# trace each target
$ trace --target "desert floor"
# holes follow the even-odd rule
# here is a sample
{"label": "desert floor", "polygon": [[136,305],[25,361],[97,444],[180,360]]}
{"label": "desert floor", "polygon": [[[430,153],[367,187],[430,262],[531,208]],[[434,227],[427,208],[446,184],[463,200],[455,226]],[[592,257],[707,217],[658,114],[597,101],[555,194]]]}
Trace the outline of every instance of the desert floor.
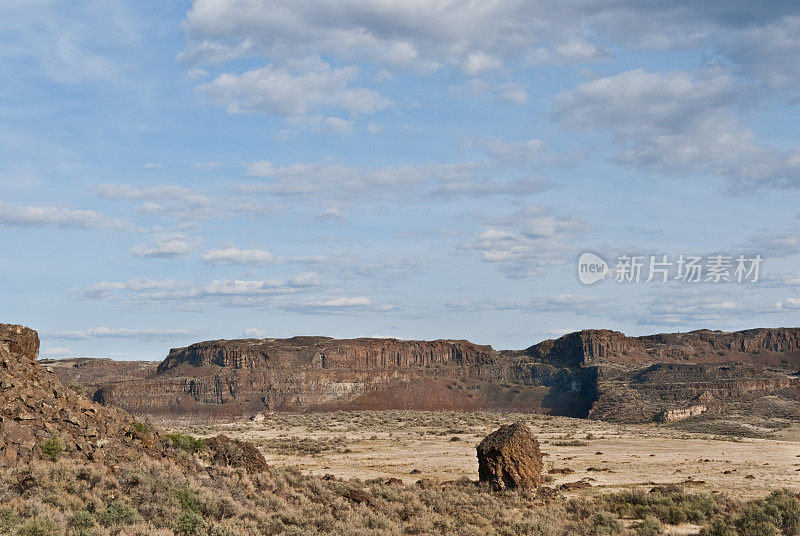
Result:
{"label": "desert floor", "polygon": [[681,483],[688,489],[728,493],[740,498],[764,497],[770,490],[788,487],[800,489],[800,435],[797,428],[787,428],[775,439],[757,439],[682,432],[673,428],[653,425],[622,425],[559,417],[482,413],[444,413],[389,411],[291,415],[267,415],[264,421],[185,427],[175,430],[202,436],[224,433],[232,437],[253,441],[263,452],[269,463],[294,466],[307,473],[317,475],[331,474],[340,478],[380,479],[399,478],[409,485],[422,478],[441,481],[465,478],[477,480],[476,446],[484,436],[502,424],[524,419],[539,440],[547,471],[551,471],[552,486],[586,479],[592,485],[578,493],[589,494],[636,488],[648,489],[655,485]]}

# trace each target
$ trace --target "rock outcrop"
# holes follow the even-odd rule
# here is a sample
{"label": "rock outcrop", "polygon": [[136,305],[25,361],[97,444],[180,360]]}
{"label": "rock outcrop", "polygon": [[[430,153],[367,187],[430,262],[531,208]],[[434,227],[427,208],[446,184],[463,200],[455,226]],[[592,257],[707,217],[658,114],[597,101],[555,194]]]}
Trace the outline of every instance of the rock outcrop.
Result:
{"label": "rock outcrop", "polygon": [[264,457],[258,449],[250,443],[230,438],[224,435],[218,435],[207,440],[209,450],[207,454],[210,461],[213,465],[242,468],[249,472],[254,473],[268,471],[269,467]]}
{"label": "rock outcrop", "polygon": [[0,466],[24,464],[34,458],[64,453],[88,460],[118,459],[135,452],[158,456],[163,454],[164,448],[157,433],[116,409],[99,405],[63,386],[56,375],[42,368],[36,360],[38,352],[39,340],[36,332],[23,326],[0,324],[0,415]]}
{"label": "rock outcrop", "polygon": [[461,340],[407,341],[392,339],[333,339],[325,337],[305,337],[207,341],[172,350],[162,363],[117,363],[107,360],[72,360],[48,363],[64,381],[78,381],[101,403],[156,418],[197,420],[246,418],[262,412],[355,409],[488,410],[535,412],[629,422],[650,422],[669,412],[704,404],[710,412],[728,404],[769,395],[781,397],[800,415],[800,388],[797,373],[800,368],[800,328],[764,328],[730,333],[710,330],[632,337],[610,330],[585,330],[542,342],[521,351],[502,351]]}
{"label": "rock outcrop", "polygon": [[479,481],[488,483],[494,490],[516,489],[514,488],[532,489],[541,484],[543,464],[538,442],[529,429],[524,423],[520,422],[503,426],[483,439],[477,448],[477,454],[479,465]]}

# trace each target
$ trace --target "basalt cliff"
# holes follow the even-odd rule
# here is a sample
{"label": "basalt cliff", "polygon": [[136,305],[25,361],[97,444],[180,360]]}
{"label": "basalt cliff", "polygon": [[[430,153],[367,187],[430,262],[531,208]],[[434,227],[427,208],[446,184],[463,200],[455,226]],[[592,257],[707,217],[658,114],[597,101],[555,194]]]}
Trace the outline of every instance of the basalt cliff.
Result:
{"label": "basalt cliff", "polygon": [[487,410],[533,412],[631,422],[670,421],[689,418],[735,405],[767,400],[789,418],[800,418],[800,328],[762,328],[730,333],[711,330],[633,337],[611,330],[585,330],[542,342],[523,350],[499,350],[462,340],[413,341],[369,338],[338,340],[325,337],[306,337],[207,341],[171,350],[162,363],[75,359],[45,362],[66,382],[78,383],[98,402],[154,418],[217,419],[239,418],[275,411],[326,411],[349,409]]}

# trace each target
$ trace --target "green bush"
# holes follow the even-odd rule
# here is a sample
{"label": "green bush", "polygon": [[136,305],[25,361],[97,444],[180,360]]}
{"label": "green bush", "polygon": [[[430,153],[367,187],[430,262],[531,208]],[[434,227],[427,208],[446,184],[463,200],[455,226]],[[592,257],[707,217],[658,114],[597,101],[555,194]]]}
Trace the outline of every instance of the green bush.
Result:
{"label": "green bush", "polygon": [[638,535],[643,536],[658,536],[663,534],[663,529],[659,520],[655,516],[649,515],[644,518],[644,520],[636,525],[635,529]]}
{"label": "green bush", "polygon": [[800,502],[792,491],[788,490],[782,490],[771,493],[763,502],[765,513],[775,520],[774,524],[781,529],[786,536],[794,536],[800,533]]}
{"label": "green bush", "polygon": [[175,496],[182,510],[198,512],[200,509],[200,503],[199,496],[197,492],[187,487],[182,488],[175,489]]}
{"label": "green bush", "polygon": [[599,535],[616,534],[620,532],[621,528],[618,520],[613,514],[602,512],[593,515],[592,522],[594,527],[595,533]]}
{"label": "green bush", "polygon": [[60,437],[54,435],[41,443],[40,447],[43,453],[53,461],[55,461],[64,452],[65,448],[64,444]]}
{"label": "green bush", "polygon": [[199,534],[205,526],[205,523],[201,515],[193,511],[184,511],[177,518],[174,531],[177,536],[195,536]]}
{"label": "green bush", "polygon": [[17,532],[18,536],[51,536],[56,534],[57,528],[55,524],[49,519],[37,516],[30,519],[21,526]]}
{"label": "green bush", "polygon": [[171,445],[173,447],[180,450],[184,450],[190,452],[199,452],[205,450],[207,447],[207,441],[203,438],[196,438],[190,435],[174,432],[176,433],[171,433],[165,436]]}
{"label": "green bush", "polygon": [[9,533],[11,529],[19,525],[19,517],[14,509],[10,507],[0,507],[0,534],[4,534]]}
{"label": "green bush", "polygon": [[702,528],[700,535],[703,536],[738,536],[736,530],[726,521],[721,519],[716,519],[710,526]]}
{"label": "green bush", "polygon": [[99,514],[98,519],[103,526],[110,527],[132,524],[136,522],[138,518],[138,514],[135,508],[119,500],[114,500],[108,504],[104,510]]}
{"label": "green bush", "polygon": [[75,514],[71,523],[72,529],[69,536],[93,536],[97,533],[95,529],[96,525],[96,520],[93,514],[85,510],[83,510],[75,513]]}

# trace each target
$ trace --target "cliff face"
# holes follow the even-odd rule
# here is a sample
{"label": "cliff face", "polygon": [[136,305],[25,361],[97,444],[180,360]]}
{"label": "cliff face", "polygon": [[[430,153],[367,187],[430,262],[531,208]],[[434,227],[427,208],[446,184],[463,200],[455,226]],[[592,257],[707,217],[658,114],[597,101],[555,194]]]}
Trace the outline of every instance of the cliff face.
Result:
{"label": "cliff face", "polygon": [[306,411],[348,408],[369,409],[492,409],[539,412],[637,422],[650,421],[669,411],[681,416],[684,409],[702,404],[710,411],[727,401],[782,392],[797,385],[794,374],[800,367],[800,329],[792,328],[746,330],[732,333],[705,330],[631,338],[611,330],[585,330],[534,345],[523,351],[496,351],[490,347],[457,340],[405,341],[394,339],[360,339],[338,340],[325,337],[306,337],[207,341],[172,350],[161,364],[120,365],[113,376],[107,368],[117,366],[105,362],[94,365],[79,359],[68,367],[55,367],[59,375],[91,385],[96,401],[151,415],[211,418],[239,418],[263,411]]}
{"label": "cliff face", "polygon": [[496,362],[497,352],[489,346],[481,346],[465,341],[438,340],[434,341],[403,341],[395,339],[361,339],[339,340],[323,337],[295,337],[288,339],[253,339],[233,341],[220,340],[198,343],[185,348],[173,349],[156,370],[160,374],[185,364],[195,367],[210,365],[236,369],[277,369],[302,367],[318,369],[394,369],[445,366],[484,365]]}

